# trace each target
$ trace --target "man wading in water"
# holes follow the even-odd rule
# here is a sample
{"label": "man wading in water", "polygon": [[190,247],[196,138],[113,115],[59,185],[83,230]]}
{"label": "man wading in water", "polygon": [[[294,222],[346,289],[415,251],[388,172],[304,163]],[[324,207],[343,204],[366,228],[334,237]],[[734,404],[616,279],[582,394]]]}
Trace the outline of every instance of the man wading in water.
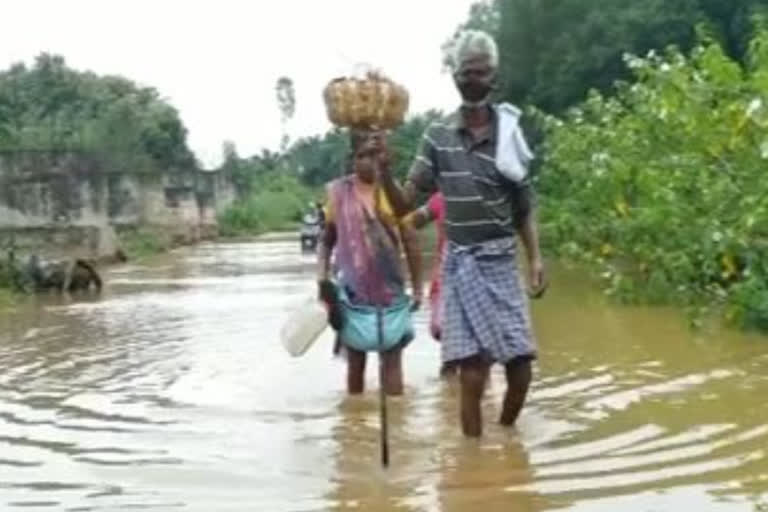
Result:
{"label": "man wading in water", "polygon": [[[500,419],[501,425],[510,426],[515,423],[524,403],[531,379],[531,364],[536,355],[526,293],[521,284],[516,261],[516,234],[520,235],[527,252],[531,293],[539,296],[545,289],[544,274],[533,210],[531,185],[525,180],[514,181],[501,174],[496,164],[496,146],[500,114],[497,106],[489,103],[498,64],[498,52],[494,40],[484,32],[466,31],[457,38],[452,55],[454,79],[463,100],[461,108],[444,123],[434,123],[425,132],[420,150],[402,189],[395,184],[390,172],[388,155],[382,146],[378,164],[381,184],[397,214],[403,215],[412,209],[418,192],[430,194],[440,190],[445,200],[445,223],[448,245],[443,264],[441,345],[443,363],[457,362],[460,370],[461,396],[461,423],[465,436],[478,437],[482,435],[481,402],[491,363],[504,364],[508,386]],[[526,166],[532,155],[520,136],[516,145],[520,163]]]}

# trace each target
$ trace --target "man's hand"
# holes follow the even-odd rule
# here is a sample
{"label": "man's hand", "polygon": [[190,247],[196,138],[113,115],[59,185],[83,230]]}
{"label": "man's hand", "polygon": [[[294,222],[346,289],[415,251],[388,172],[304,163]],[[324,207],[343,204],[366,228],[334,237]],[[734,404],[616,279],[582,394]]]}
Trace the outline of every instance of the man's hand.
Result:
{"label": "man's hand", "polygon": [[397,183],[392,174],[390,155],[387,145],[385,133],[381,132],[374,135],[378,149],[375,165],[376,175],[380,185],[386,194],[387,198],[395,213],[399,217],[404,217],[414,209],[414,203],[416,195],[416,191],[414,183],[408,179],[402,189]]}
{"label": "man's hand", "polygon": [[525,217],[518,228],[518,232],[526,249],[529,265],[528,264],[529,275],[528,284],[529,288],[528,293],[529,297],[533,299],[537,299],[543,296],[548,286],[544,270],[544,266],[539,248],[538,238],[538,234],[535,223],[535,216],[531,209]]}
{"label": "man's hand", "polygon": [[547,283],[543,262],[540,257],[536,257],[529,263],[529,296],[534,299],[542,298],[548,286],[548,281]]}

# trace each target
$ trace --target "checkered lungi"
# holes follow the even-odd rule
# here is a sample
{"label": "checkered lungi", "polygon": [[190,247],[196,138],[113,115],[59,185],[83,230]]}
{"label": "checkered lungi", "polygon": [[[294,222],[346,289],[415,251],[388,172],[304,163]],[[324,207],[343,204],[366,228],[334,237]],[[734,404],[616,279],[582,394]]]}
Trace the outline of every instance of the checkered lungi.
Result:
{"label": "checkered lungi", "polygon": [[519,277],[516,256],[516,242],[514,238],[502,238],[471,246],[448,245],[443,266],[442,287],[442,361],[448,362],[478,355],[503,364],[517,357],[536,357],[536,346],[532,330],[528,307],[528,298]]}

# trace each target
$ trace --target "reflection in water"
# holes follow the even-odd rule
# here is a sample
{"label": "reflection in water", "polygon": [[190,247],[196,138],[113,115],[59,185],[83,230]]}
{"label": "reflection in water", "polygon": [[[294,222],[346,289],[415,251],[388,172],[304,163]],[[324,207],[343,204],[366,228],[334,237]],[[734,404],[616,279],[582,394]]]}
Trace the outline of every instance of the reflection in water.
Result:
{"label": "reflection in water", "polygon": [[412,453],[405,450],[398,433],[403,427],[403,402],[396,399],[390,399],[390,420],[392,436],[389,440],[397,451],[397,462],[393,465],[394,471],[383,471],[379,465],[379,438],[378,407],[373,395],[371,399],[354,397],[344,400],[335,412],[339,419],[331,434],[338,444],[333,458],[334,488],[328,497],[333,506],[332,510],[398,510],[407,511],[415,510],[404,503],[403,498],[409,496],[409,483],[399,475],[401,469],[407,466]]}
{"label": "reflection in water", "polygon": [[[290,309],[313,291],[313,260],[299,254],[298,243],[275,238],[253,243],[203,245],[162,256],[145,265],[128,265],[112,269],[102,298],[67,300],[50,296],[21,305],[16,312],[0,315],[0,509],[107,510],[138,507],[150,510],[386,510],[450,512],[468,510],[540,511],[565,509],[583,512],[697,509],[729,512],[755,509],[768,500],[768,402],[768,355],[764,339],[720,330],[694,335],[674,310],[611,307],[576,273],[560,270],[548,298],[534,305],[541,355],[530,400],[517,429],[510,432],[489,424],[484,440],[469,443],[458,434],[456,388],[437,379],[438,346],[427,337],[424,312],[416,319],[423,336],[406,349],[407,396],[390,400],[392,465],[386,472],[379,467],[377,387],[376,372],[369,372],[366,395],[349,399],[343,392],[344,366],[331,358],[331,335],[325,335],[305,356],[292,360],[283,351],[275,335]],[[494,372],[485,407],[488,420],[497,417],[504,381],[502,373]]]}
{"label": "reflection in water", "polygon": [[533,480],[525,448],[514,434],[499,435],[484,443],[466,442],[460,437],[455,424],[456,390],[446,387],[436,389],[434,395],[394,400],[391,406],[391,422],[393,461],[391,468],[385,471],[380,468],[378,457],[379,424],[376,397],[373,393],[363,398],[346,398],[337,409],[338,422],[332,434],[338,445],[334,460],[335,487],[328,496],[334,510],[399,510],[403,511],[436,510],[447,512],[473,510],[478,506],[485,510],[510,510],[529,512],[544,510],[544,501],[531,491],[510,492],[507,487],[526,485]]}
{"label": "reflection in water", "polygon": [[[467,441],[459,437],[452,422],[444,420],[443,424],[449,429],[442,432],[440,438],[451,441],[439,444],[437,452],[439,463],[437,470],[439,477],[436,487],[438,510],[445,512],[457,512],[467,510],[513,510],[523,512],[535,512],[545,510],[547,503],[534,491],[526,490],[510,492],[507,487],[514,486],[523,487],[531,483],[533,477],[528,453],[516,432],[498,432],[482,442]],[[441,394],[444,410],[453,418],[458,396],[455,388],[451,387]],[[500,386],[494,396],[494,401],[498,402],[503,391]],[[496,375],[496,382],[504,382],[503,374]]]}

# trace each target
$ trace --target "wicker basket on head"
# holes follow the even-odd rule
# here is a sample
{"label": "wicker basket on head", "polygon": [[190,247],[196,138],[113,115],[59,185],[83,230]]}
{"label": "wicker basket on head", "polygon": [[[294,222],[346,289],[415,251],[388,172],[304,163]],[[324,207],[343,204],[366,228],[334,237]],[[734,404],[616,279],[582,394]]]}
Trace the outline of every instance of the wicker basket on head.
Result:
{"label": "wicker basket on head", "polygon": [[388,130],[394,128],[403,122],[408,109],[409,95],[405,88],[376,72],[368,72],[365,78],[343,77],[334,79],[325,87],[323,95],[329,120],[335,125],[358,130]]}

